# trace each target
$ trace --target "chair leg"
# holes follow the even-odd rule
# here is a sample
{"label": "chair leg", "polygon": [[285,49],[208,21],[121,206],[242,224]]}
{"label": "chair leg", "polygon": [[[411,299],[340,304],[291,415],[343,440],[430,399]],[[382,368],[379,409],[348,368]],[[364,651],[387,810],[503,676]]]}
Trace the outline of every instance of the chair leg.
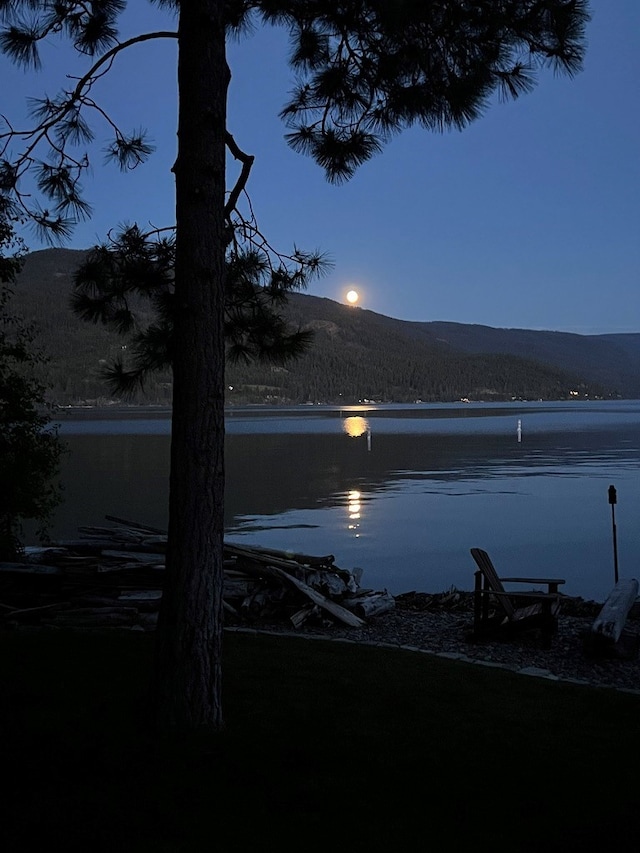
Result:
{"label": "chair leg", "polygon": [[480,630],[481,610],[481,590],[480,571],[475,571],[474,596],[474,626],[473,628],[474,636],[478,635]]}
{"label": "chair leg", "polygon": [[541,633],[541,643],[543,648],[547,649],[551,648],[554,635],[557,634],[558,627],[556,619],[552,612],[552,601],[543,601],[543,607],[541,617],[542,622]]}

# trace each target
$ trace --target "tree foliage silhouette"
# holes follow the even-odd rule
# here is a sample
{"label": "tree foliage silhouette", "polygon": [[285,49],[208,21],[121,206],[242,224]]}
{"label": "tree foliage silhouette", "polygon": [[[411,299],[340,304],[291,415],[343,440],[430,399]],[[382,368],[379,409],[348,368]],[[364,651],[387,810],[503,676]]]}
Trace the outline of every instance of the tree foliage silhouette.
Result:
{"label": "tree foliage silhouette", "polygon": [[45,359],[34,343],[34,330],[11,311],[12,286],[21,265],[21,245],[16,242],[11,222],[0,219],[0,483],[0,559],[16,559],[22,550],[22,521],[35,519],[41,539],[45,536],[50,515],[61,497],[59,484],[55,480],[63,447],[46,409],[44,386],[33,376],[33,368]]}
{"label": "tree foliage silhouette", "polygon": [[[106,243],[93,249],[76,272],[72,303],[73,311],[84,320],[103,323],[116,331],[127,340],[127,362],[120,356],[104,368],[104,375],[113,393],[130,396],[143,386],[149,374],[172,368],[175,348],[174,332],[175,288],[174,284],[175,242],[173,235],[151,237],[134,225],[122,229]],[[293,289],[305,286],[309,278],[324,271],[328,262],[321,255],[305,253],[296,248],[289,258],[262,247],[238,247],[237,237],[226,255],[224,335],[227,361],[233,363],[257,360],[279,365],[299,356],[310,346],[313,336],[311,331],[303,328],[291,329],[282,314],[287,295]]]}
{"label": "tree foliage silhouette", "polygon": [[[91,136],[87,110],[105,116],[92,98],[92,88],[121,52],[146,39],[178,39],[178,156],[175,164],[176,198],[173,334],[174,385],[167,578],[158,631],[155,696],[160,724],[191,727],[222,725],[220,682],[221,676],[225,310],[225,253],[237,230],[251,240],[251,220],[245,230],[238,208],[254,159],[240,150],[225,124],[229,75],[224,42],[229,35],[240,37],[253,26],[272,25],[287,28],[291,44],[290,61],[298,82],[283,112],[289,145],[317,161],[331,182],[348,180],[358,166],[380,151],[386,139],[415,123],[429,130],[463,128],[482,114],[495,94],[515,98],[533,88],[538,70],[547,66],[573,75],[581,66],[587,17],[586,0],[305,0],[165,0],[157,4],[176,11],[178,31],[149,33],[119,43],[116,25],[125,5],[121,0],[96,0],[90,3],[0,0],[5,25],[0,44],[6,54],[27,68],[38,64],[38,41],[59,34],[90,60],[90,70],[57,97],[36,102],[36,124],[26,131],[4,129],[0,187],[45,232],[60,238],[69,233],[74,219],[90,214],[80,186],[89,161],[71,145]],[[122,132],[107,115],[112,134],[109,155],[124,169],[143,161],[152,148],[143,131]],[[35,204],[22,183],[31,171],[51,207]],[[226,149],[241,163],[240,175],[228,192],[225,184]],[[48,160],[36,158],[40,145],[48,149]]]}

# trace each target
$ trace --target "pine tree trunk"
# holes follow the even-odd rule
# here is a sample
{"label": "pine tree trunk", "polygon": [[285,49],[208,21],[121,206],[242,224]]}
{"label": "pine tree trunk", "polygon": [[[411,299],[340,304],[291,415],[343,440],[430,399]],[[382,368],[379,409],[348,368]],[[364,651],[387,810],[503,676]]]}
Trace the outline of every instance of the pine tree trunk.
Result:
{"label": "pine tree trunk", "polygon": [[176,302],[173,403],[167,577],[158,626],[154,696],[158,725],[164,729],[220,728],[222,724],[221,692],[224,460],[224,227],[226,90],[228,82],[225,55],[224,4],[216,0],[190,0],[180,6],[178,80],[179,98],[178,155],[174,169],[176,180]]}

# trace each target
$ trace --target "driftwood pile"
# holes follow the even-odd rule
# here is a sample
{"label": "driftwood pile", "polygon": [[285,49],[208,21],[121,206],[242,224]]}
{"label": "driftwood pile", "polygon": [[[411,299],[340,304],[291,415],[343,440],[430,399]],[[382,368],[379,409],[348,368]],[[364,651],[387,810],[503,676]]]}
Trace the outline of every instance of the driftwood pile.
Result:
{"label": "driftwood pile", "polygon": [[[164,584],[166,532],[107,515],[112,527],[80,527],[78,539],[60,541],[48,547],[30,549],[21,563],[0,563],[0,623],[13,626],[32,624],[79,628],[114,626],[153,630],[156,624]],[[359,628],[369,619],[393,608],[396,600],[389,593],[363,589],[359,585],[361,572],[338,568],[332,555],[319,557],[224,543],[224,599],[225,623],[233,625],[285,622],[296,628],[310,621],[327,625],[337,622]]]}

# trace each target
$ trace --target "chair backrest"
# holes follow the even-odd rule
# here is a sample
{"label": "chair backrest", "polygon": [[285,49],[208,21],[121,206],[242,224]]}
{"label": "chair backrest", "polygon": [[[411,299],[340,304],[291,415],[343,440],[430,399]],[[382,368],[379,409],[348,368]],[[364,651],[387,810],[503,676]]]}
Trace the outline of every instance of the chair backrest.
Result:
{"label": "chair backrest", "polygon": [[515,615],[515,609],[511,600],[505,593],[504,587],[487,552],[479,548],[471,548],[470,551],[472,556],[486,580],[485,587],[495,592],[503,593],[495,597],[510,620]]}

